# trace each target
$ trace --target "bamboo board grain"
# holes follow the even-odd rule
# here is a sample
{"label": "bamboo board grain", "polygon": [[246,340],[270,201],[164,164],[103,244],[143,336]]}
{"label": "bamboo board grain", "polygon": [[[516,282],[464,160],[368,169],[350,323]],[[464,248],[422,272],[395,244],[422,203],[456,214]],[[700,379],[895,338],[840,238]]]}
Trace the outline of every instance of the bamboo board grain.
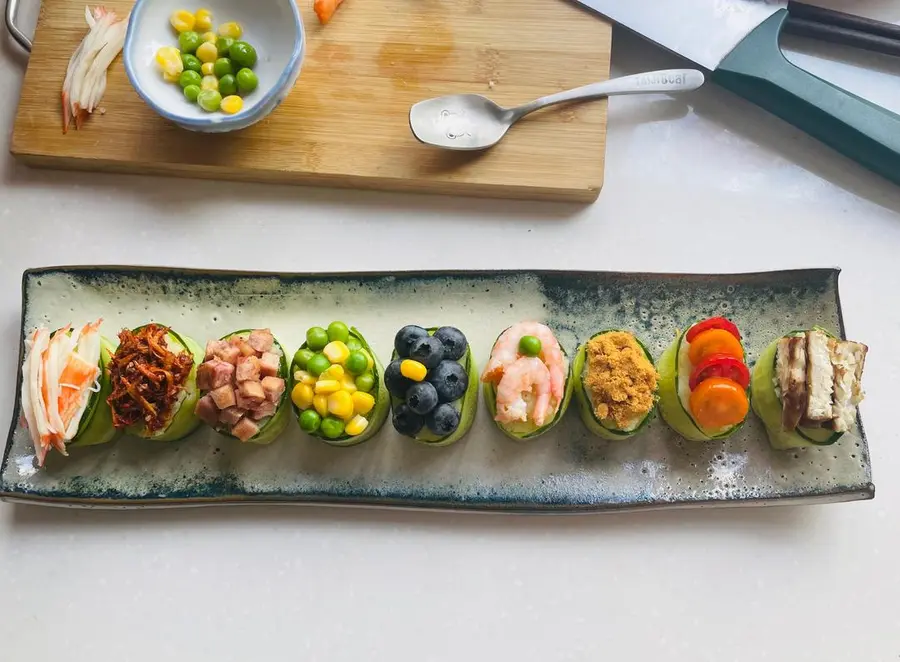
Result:
{"label": "bamboo board grain", "polygon": [[[312,11],[312,0],[300,0],[308,41],[302,72],[293,93],[270,117],[245,131],[217,136],[192,134],[166,122],[145,105],[130,86],[119,57],[110,68],[103,116],[93,116],[83,130],[62,135],[59,92],[69,57],[85,33],[84,4],[70,0],[43,0],[12,136],[11,153],[27,164],[44,167],[513,198],[590,202],[597,198],[603,182],[606,128],[605,100],[545,110],[521,121],[496,148],[482,153],[445,152],[419,144],[408,129],[408,108],[419,99],[456,92],[482,92],[502,104],[514,104],[560,90],[609,78],[610,26],[566,0],[347,0],[330,24],[320,27]],[[104,5],[124,14],[131,8],[131,0],[107,0]]]}

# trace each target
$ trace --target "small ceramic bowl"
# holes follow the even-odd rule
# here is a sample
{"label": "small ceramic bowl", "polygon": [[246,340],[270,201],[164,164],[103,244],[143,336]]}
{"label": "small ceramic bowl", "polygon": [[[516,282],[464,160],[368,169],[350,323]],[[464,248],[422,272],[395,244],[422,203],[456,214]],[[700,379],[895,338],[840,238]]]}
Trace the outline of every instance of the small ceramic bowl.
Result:
{"label": "small ceramic bowl", "polygon": [[[132,10],[123,49],[123,58],[127,75],[133,87],[148,105],[161,116],[188,130],[215,133],[243,129],[261,120],[274,110],[290,93],[299,75],[305,49],[305,36],[302,20],[294,0],[265,0],[257,3],[244,0],[192,0],[141,0],[137,0]],[[243,29],[243,38],[257,49],[258,61],[254,68],[259,80],[258,88],[245,96],[243,109],[232,116],[220,112],[208,113],[185,98],[179,85],[165,81],[155,61],[155,53],[162,46],[178,46],[177,34],[169,23],[170,15],[179,8],[194,12],[201,7],[211,10],[213,17],[213,29],[223,23],[233,21],[240,23]]]}

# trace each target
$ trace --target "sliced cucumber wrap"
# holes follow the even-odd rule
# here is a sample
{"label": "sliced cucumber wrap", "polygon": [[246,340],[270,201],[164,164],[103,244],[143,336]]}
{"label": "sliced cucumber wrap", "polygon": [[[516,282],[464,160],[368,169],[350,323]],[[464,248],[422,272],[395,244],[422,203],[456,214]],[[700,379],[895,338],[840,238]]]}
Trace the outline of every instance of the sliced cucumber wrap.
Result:
{"label": "sliced cucumber wrap", "polygon": [[[354,436],[345,434],[335,439],[330,439],[321,434],[321,430],[311,433],[303,432],[333,446],[344,447],[357,445],[373,437],[381,428],[387,419],[390,409],[390,395],[383,382],[383,369],[377,356],[360,332],[354,327],[349,328],[350,338],[355,338],[373,359],[373,373],[375,380],[375,384],[371,393],[375,398],[375,404],[370,412],[366,416],[369,424],[360,435]],[[290,385],[291,391],[296,384],[293,376],[298,367],[291,364],[290,373]],[[291,402],[295,417],[299,420],[302,411]],[[304,342],[300,349],[306,349],[308,343]]]}
{"label": "sliced cucumber wrap", "polygon": [[103,444],[112,441],[119,435],[120,431],[113,426],[111,410],[107,401],[113,390],[108,368],[115,347],[108,339],[101,337],[100,367],[101,371],[99,381],[101,390],[91,395],[75,436],[67,445],[73,448]]}
{"label": "sliced cucumber wrap", "polygon": [[[466,370],[468,377],[467,388],[461,399],[451,403],[460,412],[460,421],[456,430],[448,436],[440,437],[432,432],[425,426],[413,439],[427,446],[440,447],[449,446],[463,438],[469,431],[474,421],[477,409],[479,376],[476,368],[476,364],[469,344],[464,358],[458,361]],[[391,396],[391,403],[392,409],[404,403],[402,399]],[[429,335],[434,335],[438,327],[427,328]],[[396,349],[392,354],[392,360],[398,359]]]}
{"label": "sliced cucumber wrap", "polygon": [[[483,384],[483,394],[488,411],[492,419],[500,430],[510,438],[518,440],[528,440],[536,438],[544,434],[560,422],[569,406],[573,392],[572,364],[570,360],[567,372],[563,399],[556,414],[550,422],[539,427],[530,422],[501,423],[495,420],[497,410],[496,405],[497,394],[495,384],[488,382]],[[560,346],[563,356],[567,357],[565,349]]]}
{"label": "sliced cucumber wrap", "polygon": [[[275,338],[272,345],[277,348],[281,355],[279,366],[278,376],[285,380],[285,389],[277,405],[275,414],[266,419],[260,427],[259,432],[247,442],[263,445],[272,443],[285,429],[290,419],[289,395],[288,360],[282,344]],[[248,339],[252,329],[244,329],[228,334],[220,339],[226,341],[236,337],[246,340]],[[225,436],[236,439],[225,427],[216,427],[216,431]]]}
{"label": "sliced cucumber wrap", "polygon": [[753,369],[751,379],[751,408],[764,424],[770,444],[774,448],[780,450],[804,447],[831,445],[839,440],[843,433],[835,432],[830,430],[798,427],[795,431],[784,430],[781,423],[783,406],[775,387],[777,381],[775,367],[778,340],[767,346],[759,357]]}
{"label": "sliced cucumber wrap", "polygon": [[689,377],[689,361],[682,347],[686,332],[679,335],[676,339],[662,354],[657,365],[659,377],[659,394],[658,407],[661,416],[666,423],[685,439],[692,441],[707,441],[724,439],[732,435],[743,425],[744,421],[732,426],[712,431],[703,429],[693,418],[682,396],[686,390],[688,398],[690,393],[688,385]]}
{"label": "sliced cucumber wrap", "polygon": [[[597,417],[587,388],[584,382],[587,343],[597,337],[617,330],[605,330],[595,334],[579,347],[574,359],[572,367],[574,382],[574,394],[581,419],[591,433],[605,439],[612,440],[623,440],[633,437],[642,431],[652,419],[655,408],[655,403],[644,417],[637,421],[627,430],[618,429],[610,422],[605,422]],[[652,365],[655,365],[652,355],[643,343],[632,335]]]}
{"label": "sliced cucumber wrap", "polygon": [[126,428],[126,432],[135,436],[156,441],[174,441],[184,438],[196,429],[201,422],[194,412],[199,395],[199,389],[197,385],[197,368],[203,361],[205,357],[205,352],[193,339],[170,330],[166,337],[168,350],[176,354],[186,349],[192,354],[194,360],[192,368],[184,383],[181,397],[174,407],[174,411],[168,425],[155,433],[150,434],[144,425],[134,425]]}

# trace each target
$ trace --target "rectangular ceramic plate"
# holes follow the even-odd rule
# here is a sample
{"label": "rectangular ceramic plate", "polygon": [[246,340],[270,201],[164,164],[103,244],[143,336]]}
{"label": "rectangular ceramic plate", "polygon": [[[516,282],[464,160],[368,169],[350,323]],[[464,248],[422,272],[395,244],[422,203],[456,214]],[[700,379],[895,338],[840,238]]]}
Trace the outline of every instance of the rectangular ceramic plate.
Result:
{"label": "rectangular ceramic plate", "polygon": [[[126,507],[261,502],[340,504],[511,512],[583,512],[643,508],[838,502],[874,497],[867,443],[861,426],[830,447],[775,451],[769,447],[762,425],[752,415],[739,434],[717,443],[684,442],[657,417],[643,435],[630,441],[608,442],[587,434],[573,403],[562,422],[546,435],[527,443],[509,440],[496,429],[481,403],[472,431],[461,442],[446,448],[426,448],[394,432],[389,421],[378,435],[357,447],[335,448],[303,435],[294,421],[272,446],[244,444],[202,429],[181,442],[165,443],[122,437],[109,445],[73,450],[68,458],[52,453],[45,467],[37,470],[29,437],[20,424],[20,404],[17,397],[0,480],[0,497],[42,504]],[[571,357],[579,343],[602,328],[631,328],[657,357],[679,330],[696,318],[718,314],[731,316],[743,331],[750,363],[774,338],[793,329],[822,325],[843,337],[837,270],[827,269],[732,275],[675,275],[553,271],[310,275],[259,274],[122,267],[58,268],[27,271],[23,278],[23,333],[39,323],[55,328],[70,321],[79,324],[102,315],[104,335],[114,339],[120,329],[155,320],[201,341],[250,326],[271,327],[289,352],[301,345],[306,328],[340,319],[359,328],[384,363],[389,359],[394,333],[405,324],[458,326],[468,337],[478,365],[482,367],[497,334],[513,322],[538,318],[553,327]]]}

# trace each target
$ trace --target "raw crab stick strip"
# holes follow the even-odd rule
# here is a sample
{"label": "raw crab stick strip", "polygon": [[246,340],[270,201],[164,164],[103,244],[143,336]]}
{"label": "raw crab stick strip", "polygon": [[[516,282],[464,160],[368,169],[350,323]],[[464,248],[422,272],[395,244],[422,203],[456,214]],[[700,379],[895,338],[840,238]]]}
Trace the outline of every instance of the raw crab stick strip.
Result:
{"label": "raw crab stick strip", "polygon": [[739,330],[731,321],[721,317],[713,317],[694,324],[684,333],[678,336],[660,358],[658,368],[660,378],[659,407],[663,419],[684,438],[696,441],[727,438],[742,425],[750,409],[748,390],[750,375],[746,364]]}
{"label": "raw crab stick strip", "polygon": [[551,329],[543,324],[535,322],[520,322],[506,329],[495,341],[487,364],[481,375],[485,402],[495,422],[505,434],[516,439],[530,439],[545,433],[560,421],[568,406],[573,390],[570,362]]}
{"label": "raw crab stick strip", "polygon": [[101,319],[78,330],[68,324],[52,332],[44,327],[36,328],[26,340],[22,372],[21,404],[25,423],[35,448],[38,465],[43,466],[49,449],[54,448],[63,455],[68,455],[67,447],[99,444],[111,441],[116,435],[106,397],[112,392],[107,368],[112,350],[112,344],[99,334]]}

